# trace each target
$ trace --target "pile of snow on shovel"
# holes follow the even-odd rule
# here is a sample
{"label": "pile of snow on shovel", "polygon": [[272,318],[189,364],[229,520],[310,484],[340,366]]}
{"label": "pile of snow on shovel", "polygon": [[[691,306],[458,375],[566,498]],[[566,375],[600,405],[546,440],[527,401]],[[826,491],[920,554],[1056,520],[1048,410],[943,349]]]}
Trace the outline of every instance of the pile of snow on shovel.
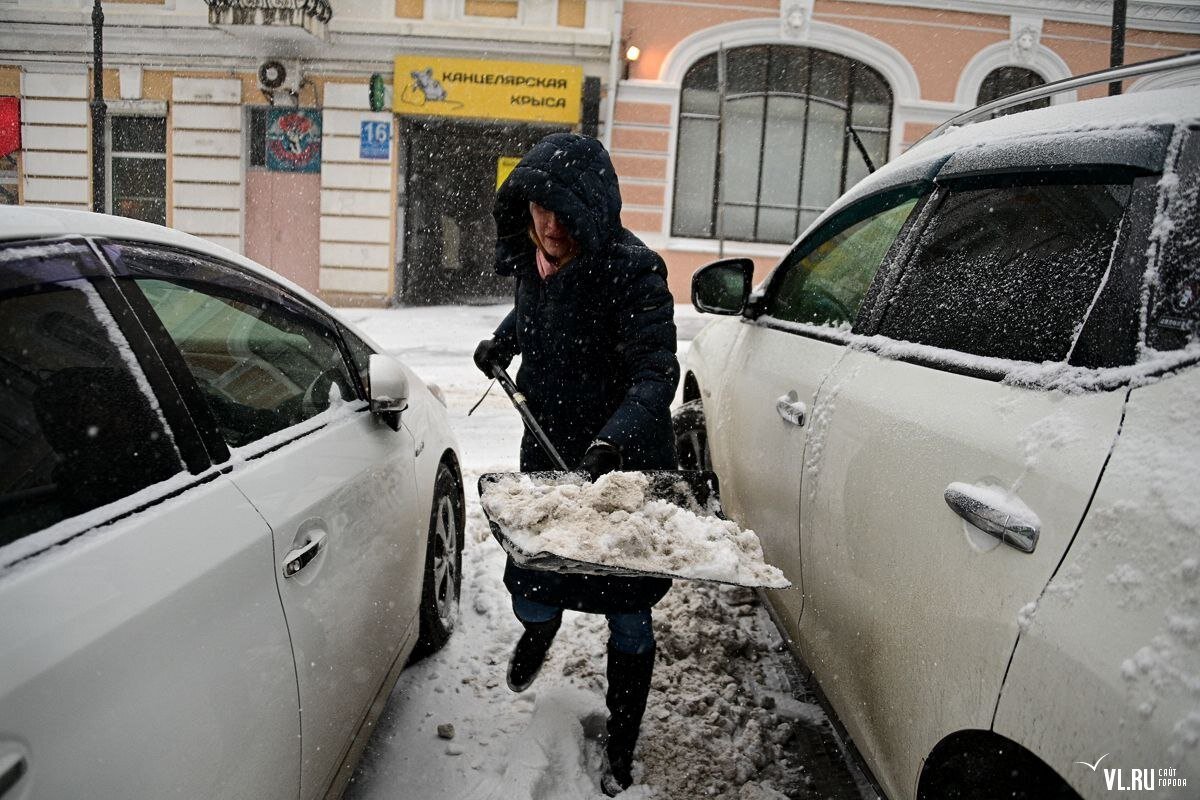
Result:
{"label": "pile of snow on shovel", "polygon": [[648,477],[640,472],[612,472],[591,483],[574,473],[554,481],[538,480],[524,474],[511,474],[489,485],[481,499],[488,514],[523,552],[532,554],[544,552],[571,559],[639,571],[752,586],[783,588],[791,585],[778,568],[765,564],[758,535],[691,502],[684,506],[647,496]]}

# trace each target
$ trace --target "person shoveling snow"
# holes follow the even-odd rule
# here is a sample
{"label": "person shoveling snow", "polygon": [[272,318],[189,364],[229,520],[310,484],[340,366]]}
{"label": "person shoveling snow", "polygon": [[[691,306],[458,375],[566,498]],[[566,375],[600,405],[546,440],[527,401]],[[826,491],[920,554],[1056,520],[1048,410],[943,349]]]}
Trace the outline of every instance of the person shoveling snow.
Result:
{"label": "person shoveling snow", "polygon": [[[491,337],[478,346],[474,360],[487,377],[499,377],[518,352],[522,357],[514,394],[545,427],[531,425],[521,445],[521,471],[564,469],[569,462],[594,478],[618,468],[646,470],[675,468],[675,454],[669,407],[679,379],[673,299],[667,287],[665,262],[620,224],[620,189],[609,154],[596,139],[567,132],[546,136],[528,152],[499,189],[493,213],[497,223],[497,273],[515,276],[515,307]],[[508,684],[517,693],[532,684],[559,628],[564,608],[605,615],[609,621],[606,770],[601,787],[610,797],[631,786],[633,757],[654,669],[655,643],[650,610],[671,588],[669,579],[566,574],[522,568],[508,558],[504,581],[513,598],[513,611],[525,628],[509,663]]]}
{"label": "person shoveling snow", "polygon": [[[713,499],[702,505],[682,478],[663,491],[651,485],[651,476],[640,472],[611,472],[590,483],[577,473],[545,477],[520,474],[484,475],[480,485],[482,503],[500,543],[520,562],[535,567],[606,574],[649,574],[783,589],[790,585],[779,569],[765,564],[758,536],[715,514]],[[659,473],[670,479],[673,473]]]}

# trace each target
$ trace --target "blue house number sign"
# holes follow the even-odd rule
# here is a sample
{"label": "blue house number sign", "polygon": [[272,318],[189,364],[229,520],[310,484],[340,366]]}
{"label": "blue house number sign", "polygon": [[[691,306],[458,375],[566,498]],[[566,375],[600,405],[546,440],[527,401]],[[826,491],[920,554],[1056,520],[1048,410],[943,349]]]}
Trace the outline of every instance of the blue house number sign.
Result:
{"label": "blue house number sign", "polygon": [[388,160],[390,152],[391,121],[361,121],[360,158]]}

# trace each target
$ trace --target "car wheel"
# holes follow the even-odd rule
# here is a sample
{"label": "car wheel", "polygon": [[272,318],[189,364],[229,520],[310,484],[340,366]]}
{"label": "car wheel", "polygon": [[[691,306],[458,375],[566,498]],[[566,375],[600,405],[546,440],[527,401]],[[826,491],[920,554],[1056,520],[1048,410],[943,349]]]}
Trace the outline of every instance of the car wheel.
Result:
{"label": "car wheel", "polygon": [[684,470],[712,470],[707,441],[705,416],[701,400],[696,399],[680,405],[672,414],[672,421],[679,465]]}
{"label": "car wheel", "polygon": [[465,520],[464,503],[461,484],[451,467],[444,463],[439,466],[435,483],[434,498],[431,514],[420,611],[420,629],[419,638],[410,660],[415,661],[441,649],[452,633],[458,613]]}

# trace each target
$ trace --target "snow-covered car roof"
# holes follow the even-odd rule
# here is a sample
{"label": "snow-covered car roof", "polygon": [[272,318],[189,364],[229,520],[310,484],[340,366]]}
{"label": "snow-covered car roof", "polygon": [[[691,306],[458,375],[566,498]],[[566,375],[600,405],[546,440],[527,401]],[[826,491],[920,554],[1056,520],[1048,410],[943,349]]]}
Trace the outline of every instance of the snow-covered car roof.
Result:
{"label": "snow-covered car roof", "polygon": [[[1060,104],[951,128],[936,138],[925,139],[856,184],[812,224],[811,230],[852,202],[888,188],[932,176],[951,158],[983,162],[989,154],[1006,150],[1010,158],[1019,155],[1022,168],[1054,167],[1068,158],[1074,163],[1110,158],[1139,166],[1148,154],[1141,148],[1158,146],[1162,128],[1200,121],[1200,92],[1193,86],[1134,93]],[[1058,146],[1038,146],[1039,140],[1046,143],[1057,139]],[[1107,146],[1103,155],[1093,148],[1102,142]],[[1091,146],[1093,158],[1087,157]]]}
{"label": "snow-covered car roof", "polygon": [[[187,249],[227,261],[283,285],[321,309],[335,316],[350,327],[332,308],[308,291],[275,272],[235,252],[206,240],[177,230],[129,218],[67,209],[19,207],[9,206],[0,211],[0,243],[5,241],[72,236],[101,237],[163,244]],[[355,333],[376,348],[375,343],[355,328]]]}

